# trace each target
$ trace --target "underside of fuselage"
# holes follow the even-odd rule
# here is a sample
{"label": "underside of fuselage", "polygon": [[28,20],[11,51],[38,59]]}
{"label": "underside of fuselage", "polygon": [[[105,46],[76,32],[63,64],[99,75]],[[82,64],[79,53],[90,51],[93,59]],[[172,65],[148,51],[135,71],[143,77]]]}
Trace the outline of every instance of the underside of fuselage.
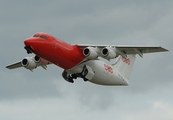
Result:
{"label": "underside of fuselage", "polygon": [[[84,81],[88,81],[99,85],[120,85],[125,86],[129,84],[120,76],[120,74],[115,70],[114,69],[112,73],[106,70],[105,69],[104,64],[106,64],[106,63],[100,60],[88,60],[86,61],[81,63],[74,67],[70,69],[66,70],[67,74],[71,76],[69,83],[70,82],[74,82],[73,77],[74,75],[74,79],[79,78],[77,77],[82,78],[83,78]],[[67,78],[66,76],[65,80]]]}

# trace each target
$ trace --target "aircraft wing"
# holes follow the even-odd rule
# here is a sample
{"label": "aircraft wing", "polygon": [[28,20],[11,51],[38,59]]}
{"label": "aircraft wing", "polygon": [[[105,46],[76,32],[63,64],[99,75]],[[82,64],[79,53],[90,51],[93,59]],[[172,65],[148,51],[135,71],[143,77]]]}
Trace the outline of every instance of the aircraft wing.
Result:
{"label": "aircraft wing", "polygon": [[11,64],[6,66],[6,68],[11,69],[20,68],[21,67],[25,67],[27,69],[31,70],[31,71],[39,66],[43,67],[45,70],[47,67],[47,65],[52,64],[50,62],[40,57],[36,56],[31,56],[33,57],[26,57],[22,60]]}
{"label": "aircraft wing", "polygon": [[149,53],[156,52],[160,52],[169,51],[167,49],[163,48],[160,46],[119,46],[115,47],[122,51],[126,51],[127,54],[132,54],[136,53],[136,50],[138,50],[142,52],[143,53]]}
{"label": "aircraft wing", "polygon": [[14,69],[17,68],[22,67],[21,61],[14,63],[6,66],[6,68],[10,69]]}
{"label": "aircraft wing", "polygon": [[144,55],[142,54],[148,53],[159,52],[163,52],[168,51],[168,50],[160,46],[137,46],[121,45],[116,46],[118,45],[95,45],[87,44],[89,45],[85,44],[78,44],[78,47],[82,49],[83,49],[87,47],[96,47],[100,49],[103,49],[105,47],[111,47],[115,48],[119,51],[121,52],[119,53],[128,54],[137,54],[142,57]]}

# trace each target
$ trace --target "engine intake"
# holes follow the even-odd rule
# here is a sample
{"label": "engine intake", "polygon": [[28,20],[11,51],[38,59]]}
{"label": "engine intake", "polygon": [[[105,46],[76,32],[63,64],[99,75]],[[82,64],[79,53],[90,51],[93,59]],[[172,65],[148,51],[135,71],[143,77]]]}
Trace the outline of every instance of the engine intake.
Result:
{"label": "engine intake", "polygon": [[33,59],[34,59],[34,61],[37,65],[38,66],[43,66],[49,64],[49,61],[46,60],[36,55]]}
{"label": "engine intake", "polygon": [[88,58],[89,59],[96,59],[98,57],[97,48],[91,47],[88,47],[84,48],[83,52],[84,56]]}
{"label": "engine intake", "polygon": [[101,53],[103,58],[109,59],[113,59],[116,58],[117,54],[116,53],[113,49],[114,48],[108,47],[106,47],[102,49]]}
{"label": "engine intake", "polygon": [[34,58],[34,60],[37,64],[38,63],[42,60],[41,59],[40,57],[36,55]]}
{"label": "engine intake", "polygon": [[27,68],[25,69],[30,69],[31,70],[36,68],[37,66],[35,62],[30,58],[24,58],[21,63],[23,67]]}

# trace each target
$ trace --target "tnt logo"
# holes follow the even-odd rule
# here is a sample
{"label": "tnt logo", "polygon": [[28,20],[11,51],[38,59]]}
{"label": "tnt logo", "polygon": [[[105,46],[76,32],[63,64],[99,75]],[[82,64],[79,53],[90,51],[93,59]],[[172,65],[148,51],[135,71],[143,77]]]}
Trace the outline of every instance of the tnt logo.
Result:
{"label": "tnt logo", "polygon": [[104,64],[104,66],[105,70],[111,73],[113,73],[113,71],[112,67],[108,66],[110,65]]}
{"label": "tnt logo", "polygon": [[122,56],[122,61],[129,65],[130,65],[130,59],[128,57],[127,59],[123,57]]}

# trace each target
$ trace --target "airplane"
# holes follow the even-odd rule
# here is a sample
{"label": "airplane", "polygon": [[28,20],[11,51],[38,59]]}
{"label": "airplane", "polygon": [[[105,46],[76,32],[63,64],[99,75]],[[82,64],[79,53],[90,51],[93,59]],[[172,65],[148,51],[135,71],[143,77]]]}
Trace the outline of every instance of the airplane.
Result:
{"label": "airplane", "polygon": [[[143,54],[147,53],[160,52],[164,52],[168,50],[159,46],[139,46],[117,45],[103,45],[81,44],[70,44],[57,38],[50,34],[42,32],[36,32],[33,36],[28,38],[24,40],[25,47],[24,47],[28,54],[34,53],[35,55],[31,57],[25,57],[24,59],[12,64],[5,67],[11,69],[20,68],[18,67],[23,67],[32,71],[39,66],[44,67],[42,68],[47,69],[47,65],[52,64],[60,67],[64,69],[62,73],[62,77],[68,82],[73,83],[74,79],[81,78],[86,81],[100,85],[111,86],[129,86],[129,81],[130,75],[137,55],[143,58]],[[109,61],[115,58],[115,62],[113,64],[109,62],[109,63],[105,62],[104,59]]]}

